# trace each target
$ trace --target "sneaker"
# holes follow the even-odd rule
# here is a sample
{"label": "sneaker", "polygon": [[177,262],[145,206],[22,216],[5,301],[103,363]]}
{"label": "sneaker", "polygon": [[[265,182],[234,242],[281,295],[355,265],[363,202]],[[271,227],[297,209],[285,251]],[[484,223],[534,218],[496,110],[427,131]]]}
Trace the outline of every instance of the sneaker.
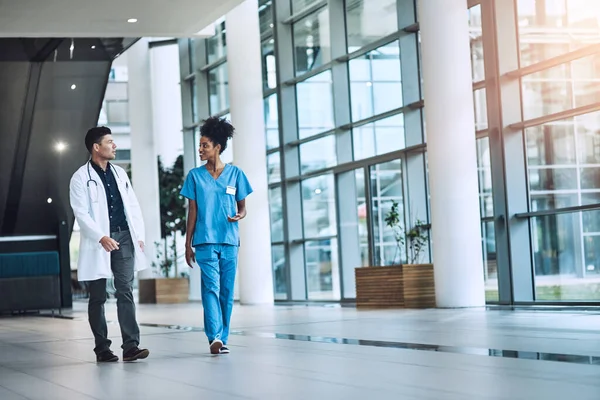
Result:
{"label": "sneaker", "polygon": [[210,343],[210,350],[211,354],[220,354],[220,351],[223,346],[223,344],[221,340],[220,339],[216,339],[211,342]]}
{"label": "sneaker", "polygon": [[123,354],[123,360],[127,362],[131,361],[135,361],[139,359],[144,359],[148,357],[149,355],[149,350],[145,349],[141,349],[137,347],[134,347],[128,351]]}
{"label": "sneaker", "polygon": [[96,357],[97,362],[117,362],[120,358],[114,354],[111,350],[106,350],[102,352],[97,354]]}
{"label": "sneaker", "polygon": [[220,350],[220,354],[229,354],[230,352],[230,351],[227,346],[222,346]]}

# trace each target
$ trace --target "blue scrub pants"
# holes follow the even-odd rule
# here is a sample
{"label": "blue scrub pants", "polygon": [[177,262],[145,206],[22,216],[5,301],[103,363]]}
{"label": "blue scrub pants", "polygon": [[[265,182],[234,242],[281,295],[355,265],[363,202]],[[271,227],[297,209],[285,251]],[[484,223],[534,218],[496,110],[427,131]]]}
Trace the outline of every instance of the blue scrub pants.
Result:
{"label": "blue scrub pants", "polygon": [[218,339],[227,344],[231,316],[234,298],[234,284],[237,265],[238,246],[215,244],[196,245],[196,260],[201,270],[201,294],[204,311],[204,326],[209,342]]}

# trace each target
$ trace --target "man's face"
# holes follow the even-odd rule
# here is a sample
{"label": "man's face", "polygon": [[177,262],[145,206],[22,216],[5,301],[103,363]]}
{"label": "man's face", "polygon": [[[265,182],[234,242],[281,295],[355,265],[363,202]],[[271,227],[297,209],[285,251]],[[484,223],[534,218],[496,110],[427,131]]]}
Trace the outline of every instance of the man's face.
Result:
{"label": "man's face", "polygon": [[113,140],[112,135],[109,134],[102,137],[100,144],[94,144],[94,152],[101,158],[107,160],[114,160],[116,156],[116,149],[117,147]]}

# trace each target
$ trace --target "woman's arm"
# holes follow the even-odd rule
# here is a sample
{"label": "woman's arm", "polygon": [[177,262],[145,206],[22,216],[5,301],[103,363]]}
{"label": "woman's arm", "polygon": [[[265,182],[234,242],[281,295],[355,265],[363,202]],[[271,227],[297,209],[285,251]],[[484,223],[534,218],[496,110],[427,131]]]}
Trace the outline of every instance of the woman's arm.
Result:
{"label": "woman's arm", "polygon": [[197,217],[197,202],[194,200],[188,200],[188,213],[186,231],[185,252],[186,262],[190,268],[193,268],[192,263],[195,262],[195,255],[193,249],[193,237],[194,235]]}
{"label": "woman's arm", "polygon": [[228,216],[228,221],[230,222],[234,222],[238,221],[242,219],[246,216],[247,212],[246,210],[245,199],[244,200],[238,201],[237,204],[237,212],[235,216],[231,217]]}

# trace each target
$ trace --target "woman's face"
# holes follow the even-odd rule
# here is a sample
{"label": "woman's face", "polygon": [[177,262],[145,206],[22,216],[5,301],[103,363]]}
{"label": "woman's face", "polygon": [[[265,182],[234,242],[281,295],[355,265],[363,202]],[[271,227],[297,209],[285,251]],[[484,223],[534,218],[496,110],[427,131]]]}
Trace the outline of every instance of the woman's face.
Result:
{"label": "woman's face", "polygon": [[203,162],[210,159],[214,159],[220,154],[220,150],[221,146],[217,144],[216,146],[209,138],[202,136],[200,140],[199,149],[198,148],[200,158]]}

